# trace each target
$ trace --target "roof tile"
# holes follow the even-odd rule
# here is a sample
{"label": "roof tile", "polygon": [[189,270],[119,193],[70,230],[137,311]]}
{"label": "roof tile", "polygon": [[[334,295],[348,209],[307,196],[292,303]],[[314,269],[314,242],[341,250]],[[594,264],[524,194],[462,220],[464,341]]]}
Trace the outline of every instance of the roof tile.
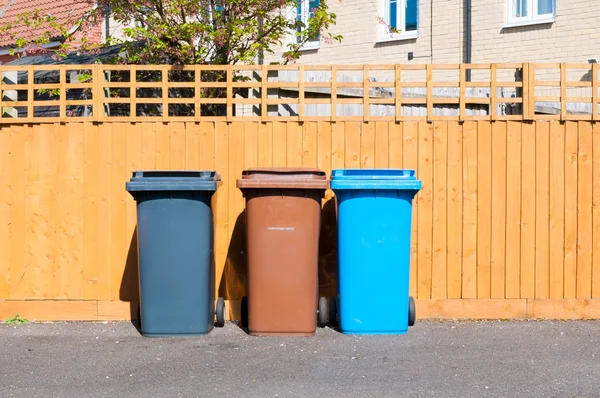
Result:
{"label": "roof tile", "polygon": [[[37,9],[51,15],[56,17],[56,21],[62,25],[72,25],[65,28],[71,29],[76,21],[80,19],[85,13],[94,7],[94,2],[89,0],[11,0],[0,0],[0,11],[8,5],[8,9],[0,17],[0,26],[8,22],[14,22],[20,14],[33,11]],[[9,35],[5,33],[0,33],[0,47],[8,47],[15,43],[16,38],[23,38],[27,40],[33,40],[39,37],[48,30],[48,24],[33,28],[29,28],[21,23],[11,31],[15,33],[15,39],[11,39]]]}

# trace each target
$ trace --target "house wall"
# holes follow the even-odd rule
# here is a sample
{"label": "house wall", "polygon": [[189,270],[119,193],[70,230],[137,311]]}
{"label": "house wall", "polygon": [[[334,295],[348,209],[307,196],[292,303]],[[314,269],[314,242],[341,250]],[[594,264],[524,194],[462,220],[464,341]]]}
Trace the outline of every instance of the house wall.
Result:
{"label": "house wall", "polygon": [[[464,0],[420,0],[419,5],[419,35],[417,39],[377,44],[377,22],[379,1],[330,0],[330,10],[337,14],[338,22],[331,32],[344,35],[343,43],[321,44],[319,50],[304,52],[300,62],[309,64],[326,63],[350,64],[371,63],[464,63],[465,39],[463,30],[464,20]],[[472,63],[509,62],[587,62],[587,58],[600,57],[600,32],[596,25],[600,18],[600,8],[592,6],[590,0],[557,0],[556,22],[550,24],[534,25],[504,29],[506,14],[506,0],[492,0],[478,1],[472,0]],[[283,49],[279,49],[276,55],[267,57],[266,62],[278,60]],[[408,61],[407,52],[414,52],[414,60]]]}
{"label": "house wall", "polygon": [[[484,1],[473,1],[472,17],[473,25],[473,62],[526,62],[530,61],[543,62],[587,62],[587,58],[600,57],[600,31],[597,26],[600,19],[600,9],[593,1],[585,0],[556,0],[556,18],[555,23],[503,29],[506,0],[488,0]],[[438,62],[444,62],[441,58]]]}
{"label": "house wall", "polygon": [[[345,37],[341,43],[326,44],[322,42],[318,50],[304,52],[300,62],[305,63],[347,64],[364,63],[425,63],[440,62],[459,63],[462,59],[463,45],[461,41],[462,25],[462,8],[460,0],[436,1],[432,13],[430,0],[421,0],[419,4],[419,38],[381,43],[377,43],[379,22],[378,21],[379,0],[360,1],[356,0],[329,0],[330,11],[337,14],[337,25],[330,30]],[[267,62],[279,60],[285,48],[281,47],[275,55],[266,57]],[[408,61],[408,52],[413,52],[414,57],[413,61]]]}

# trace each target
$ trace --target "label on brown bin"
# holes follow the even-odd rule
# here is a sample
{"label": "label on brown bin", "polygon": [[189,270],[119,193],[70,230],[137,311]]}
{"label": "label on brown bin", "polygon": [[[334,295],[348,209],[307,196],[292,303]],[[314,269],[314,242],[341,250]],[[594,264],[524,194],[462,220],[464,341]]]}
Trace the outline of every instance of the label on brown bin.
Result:
{"label": "label on brown bin", "polygon": [[268,227],[267,229],[270,231],[295,231],[295,228],[293,227]]}

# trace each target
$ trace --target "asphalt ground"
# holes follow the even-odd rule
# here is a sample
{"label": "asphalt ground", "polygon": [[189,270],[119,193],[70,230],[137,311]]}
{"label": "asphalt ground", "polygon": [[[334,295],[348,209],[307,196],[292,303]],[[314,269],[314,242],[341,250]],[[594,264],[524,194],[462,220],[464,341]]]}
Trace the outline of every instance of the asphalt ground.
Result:
{"label": "asphalt ground", "polygon": [[131,322],[101,323],[44,323],[13,326],[0,324],[0,396],[5,397],[268,397],[533,397],[600,397],[600,321],[544,321],[486,322],[419,321],[405,336],[346,336],[331,328],[319,329],[314,337],[250,337],[233,322],[202,337],[168,338],[145,338]]}

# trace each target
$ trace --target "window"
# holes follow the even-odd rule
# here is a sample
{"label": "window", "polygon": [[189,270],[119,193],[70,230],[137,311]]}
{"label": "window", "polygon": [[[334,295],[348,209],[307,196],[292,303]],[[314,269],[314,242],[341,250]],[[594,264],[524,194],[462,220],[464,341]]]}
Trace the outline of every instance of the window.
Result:
{"label": "window", "polygon": [[508,9],[507,10],[507,23],[510,25],[517,25],[541,23],[553,22],[555,18],[555,0],[507,0]]}
{"label": "window", "polygon": [[418,0],[381,0],[381,4],[382,16],[380,20],[379,36],[380,41],[414,38],[418,37]]}
{"label": "window", "polygon": [[[295,12],[295,16],[296,20],[303,23],[304,27],[308,27],[310,19],[314,16],[315,10],[320,4],[320,0],[297,0],[297,6]],[[309,38],[304,45],[302,49],[314,49],[319,47],[320,36],[319,38],[318,34],[316,37]],[[302,33],[305,28],[299,26],[297,29],[297,34],[294,40],[298,43],[303,42],[305,38],[303,37]]]}

